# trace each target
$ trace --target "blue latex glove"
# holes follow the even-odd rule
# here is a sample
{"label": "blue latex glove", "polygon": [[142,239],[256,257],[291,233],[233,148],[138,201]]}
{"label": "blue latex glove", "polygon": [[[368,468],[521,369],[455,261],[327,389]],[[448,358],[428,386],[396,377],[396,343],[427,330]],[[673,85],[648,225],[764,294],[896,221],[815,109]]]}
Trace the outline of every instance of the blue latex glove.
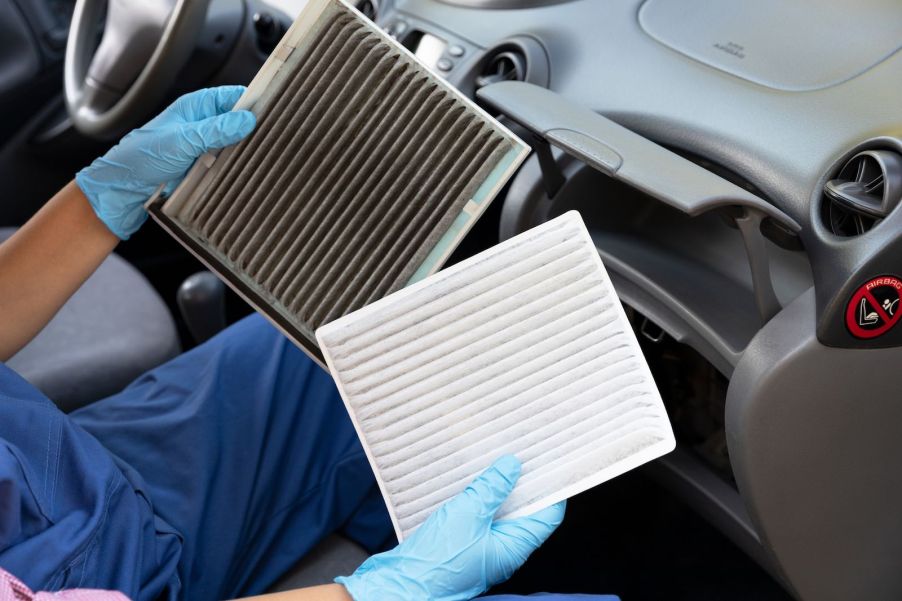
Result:
{"label": "blue latex glove", "polygon": [[494,515],[511,492],[520,474],[520,461],[509,455],[500,458],[462,493],[450,500],[433,514],[406,540],[390,551],[370,557],[350,577],[340,577],[335,580],[344,586],[355,601],[393,600],[398,601],[450,601],[471,599],[509,578],[550,535],[564,519],[565,501],[526,517],[494,522]]}
{"label": "blue latex glove", "polygon": [[143,205],[161,185],[166,184],[170,193],[183,178],[196,159],[207,151],[237,143],[252,131],[257,121],[250,111],[230,111],[245,90],[244,86],[225,86],[200,90],[183,96],[144,126],[128,134],[114,147],[76,175],[76,182],[99,217],[114,234],[125,240],[141,226],[148,216]]}

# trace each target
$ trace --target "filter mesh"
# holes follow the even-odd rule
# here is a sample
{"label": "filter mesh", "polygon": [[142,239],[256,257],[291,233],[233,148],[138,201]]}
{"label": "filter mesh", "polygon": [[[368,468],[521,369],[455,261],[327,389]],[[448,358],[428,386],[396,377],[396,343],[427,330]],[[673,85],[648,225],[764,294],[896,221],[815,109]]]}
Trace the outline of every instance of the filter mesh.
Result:
{"label": "filter mesh", "polygon": [[503,453],[515,453],[523,463],[523,476],[498,516],[524,515],[575,494],[673,449],[674,440],[665,409],[631,329],[579,214],[569,213],[317,330],[319,342],[379,479],[399,537],[407,536],[432,512]]}
{"label": "filter mesh", "polygon": [[282,52],[291,53],[253,109],[259,118],[255,134],[221,155],[197,189],[183,192],[191,198],[166,204],[163,211],[197,243],[203,246],[218,271],[232,271],[277,313],[287,317],[313,343],[315,328],[404,286],[477,193],[504,160],[523,151],[518,141],[473,107],[341,2],[327,1],[305,41]]}

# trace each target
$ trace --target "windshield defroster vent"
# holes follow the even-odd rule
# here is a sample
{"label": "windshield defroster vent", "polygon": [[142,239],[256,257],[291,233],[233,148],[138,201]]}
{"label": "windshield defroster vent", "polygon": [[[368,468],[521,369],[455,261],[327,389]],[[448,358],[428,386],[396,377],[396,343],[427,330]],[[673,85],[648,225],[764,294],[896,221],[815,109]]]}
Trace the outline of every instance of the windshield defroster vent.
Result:
{"label": "windshield defroster vent", "polygon": [[844,164],[835,178],[828,181],[824,187],[823,217],[826,225],[835,235],[846,237],[861,235],[871,229],[897,206],[902,198],[902,156],[890,150],[867,150],[857,154]]}

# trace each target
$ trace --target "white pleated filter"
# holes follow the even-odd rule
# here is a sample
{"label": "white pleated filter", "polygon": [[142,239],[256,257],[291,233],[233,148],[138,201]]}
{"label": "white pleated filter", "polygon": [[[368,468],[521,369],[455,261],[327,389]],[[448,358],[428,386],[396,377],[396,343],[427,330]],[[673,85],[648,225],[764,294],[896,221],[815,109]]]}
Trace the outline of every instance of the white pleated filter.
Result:
{"label": "white pleated filter", "polygon": [[515,454],[523,464],[522,476],[496,518],[524,516],[585,490],[673,450],[675,442],[666,411],[636,339],[580,214],[572,211],[318,329],[317,338],[375,472],[400,541],[409,535],[435,510],[503,454]]}

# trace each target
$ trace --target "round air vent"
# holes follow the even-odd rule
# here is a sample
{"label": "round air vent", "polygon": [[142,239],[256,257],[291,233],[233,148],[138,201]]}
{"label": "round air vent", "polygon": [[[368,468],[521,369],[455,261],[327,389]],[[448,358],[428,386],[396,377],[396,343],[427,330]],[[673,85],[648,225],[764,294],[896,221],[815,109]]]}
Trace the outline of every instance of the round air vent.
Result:
{"label": "round air vent", "polygon": [[379,4],[378,0],[359,0],[355,5],[358,10],[366,17],[375,22],[378,15],[379,8]]}
{"label": "round air vent", "polygon": [[835,177],[827,182],[824,187],[823,217],[826,225],[835,235],[846,237],[857,236],[870,230],[893,210],[902,198],[902,155],[890,150],[866,150],[855,155],[844,164]]}
{"label": "round air vent", "polygon": [[518,49],[510,49],[497,51],[488,57],[480,75],[476,79],[476,89],[481,88],[485,86],[503,81],[526,81],[527,60],[524,54]]}
{"label": "round air vent", "polygon": [[545,87],[549,85],[550,78],[547,54],[541,44],[530,36],[515,36],[505,40],[487,52],[472,66],[468,74],[462,78],[461,89],[469,94],[485,86],[504,81],[522,81]]}

